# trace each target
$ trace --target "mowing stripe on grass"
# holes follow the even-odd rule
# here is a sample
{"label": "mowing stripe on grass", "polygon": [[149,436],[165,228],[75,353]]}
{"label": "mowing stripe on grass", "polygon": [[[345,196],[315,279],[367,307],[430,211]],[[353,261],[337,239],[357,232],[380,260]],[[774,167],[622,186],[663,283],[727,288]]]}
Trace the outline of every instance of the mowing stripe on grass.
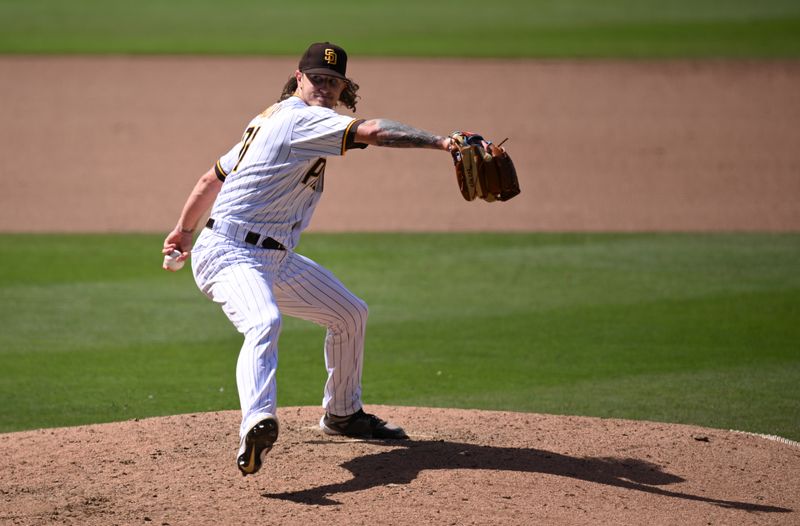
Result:
{"label": "mowing stripe on grass", "polygon": [[[643,419],[696,424],[800,439],[800,244],[799,234],[311,234],[304,236],[299,250],[329,268],[370,304],[364,382],[366,403],[477,408]],[[237,408],[234,368],[241,339],[218,308],[198,292],[187,270],[174,274],[160,270],[161,235],[0,235],[0,431]],[[322,355],[323,328],[287,317],[282,331],[278,385],[280,406],[320,404],[325,373]]]}

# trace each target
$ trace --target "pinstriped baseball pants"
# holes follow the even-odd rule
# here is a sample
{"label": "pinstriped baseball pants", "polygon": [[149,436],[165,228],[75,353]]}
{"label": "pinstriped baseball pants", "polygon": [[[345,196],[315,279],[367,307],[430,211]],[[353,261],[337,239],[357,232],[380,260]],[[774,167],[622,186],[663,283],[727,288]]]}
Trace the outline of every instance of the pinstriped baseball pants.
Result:
{"label": "pinstriped baseball pants", "polygon": [[242,412],[241,436],[266,415],[276,415],[276,373],[278,362],[278,345],[282,314],[303,319],[325,327],[324,357],[328,375],[324,388],[322,407],[331,414],[342,415],[352,414],[361,408],[361,380],[367,308],[365,303],[351,292],[330,272],[313,261],[290,250],[282,251],[259,248],[229,239],[205,230],[198,239],[192,254],[192,266],[196,282],[201,291],[221,306],[227,317],[244,337],[236,368],[237,384]]}

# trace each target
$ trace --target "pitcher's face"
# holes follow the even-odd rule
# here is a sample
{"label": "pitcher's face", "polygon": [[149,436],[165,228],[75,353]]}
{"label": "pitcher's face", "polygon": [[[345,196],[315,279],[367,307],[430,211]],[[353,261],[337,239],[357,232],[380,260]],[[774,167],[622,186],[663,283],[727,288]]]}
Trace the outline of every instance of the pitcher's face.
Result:
{"label": "pitcher's face", "polygon": [[345,80],[333,76],[317,74],[306,74],[296,71],[295,75],[298,83],[297,94],[306,104],[314,106],[322,106],[328,108],[334,108],[338,103],[341,94],[346,86]]}

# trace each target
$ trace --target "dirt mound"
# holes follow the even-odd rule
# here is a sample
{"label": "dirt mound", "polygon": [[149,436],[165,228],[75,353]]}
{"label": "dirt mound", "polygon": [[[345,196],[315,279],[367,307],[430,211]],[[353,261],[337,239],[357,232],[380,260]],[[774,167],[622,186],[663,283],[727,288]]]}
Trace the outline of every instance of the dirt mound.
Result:
{"label": "dirt mound", "polygon": [[238,524],[449,524],[797,524],[800,520],[800,448],[755,436],[683,425],[518,413],[372,406],[366,408],[403,425],[413,440],[398,442],[362,441],[325,437],[318,429],[319,407],[293,407],[280,409],[281,435],[258,475],[243,478],[235,466],[239,413],[234,411],[183,415],[80,427],[38,430],[0,435],[2,483],[0,524],[153,524],[157,525]]}

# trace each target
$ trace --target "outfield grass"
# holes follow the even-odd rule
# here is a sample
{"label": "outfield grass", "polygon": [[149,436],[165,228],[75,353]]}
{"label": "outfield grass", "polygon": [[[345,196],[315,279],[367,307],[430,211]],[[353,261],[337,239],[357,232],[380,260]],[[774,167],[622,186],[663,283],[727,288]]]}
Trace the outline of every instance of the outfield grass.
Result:
{"label": "outfield grass", "polygon": [[473,0],[446,1],[408,0],[402,2],[347,0],[336,2],[309,0],[296,3],[244,0],[232,4],[218,0],[140,0],[133,2],[118,0],[0,0],[0,53],[100,53],[273,54],[295,56],[312,41],[332,40],[356,55],[520,57],[800,57],[800,4],[795,0],[675,0],[668,2],[643,0],[503,0],[489,4]]}
{"label": "outfield grass", "polygon": [[[668,421],[800,437],[800,235],[602,234],[306,234],[300,250],[330,268],[371,305],[364,384],[366,403],[496,409]],[[172,274],[159,270],[161,235],[0,235],[0,237],[0,431],[90,423],[178,413],[238,408],[233,369],[241,339],[216,306],[198,293],[187,270]],[[319,404],[323,381],[322,328],[287,318],[281,341],[278,402],[283,406]]]}

